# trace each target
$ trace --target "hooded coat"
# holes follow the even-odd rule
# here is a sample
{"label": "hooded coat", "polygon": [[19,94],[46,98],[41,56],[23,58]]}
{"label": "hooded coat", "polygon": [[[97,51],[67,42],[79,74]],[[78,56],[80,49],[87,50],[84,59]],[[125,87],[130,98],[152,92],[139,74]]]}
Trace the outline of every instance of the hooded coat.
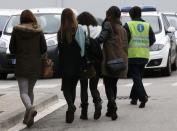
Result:
{"label": "hooded coat", "polygon": [[[125,78],[127,77],[128,63],[127,53],[128,51],[128,42],[126,30],[124,29],[119,21],[115,24],[114,29],[113,28],[110,22],[107,21],[103,23],[102,31],[101,31],[100,35],[97,39],[99,43],[103,43],[103,55],[102,68],[102,72],[103,76],[114,77]],[[126,64],[126,69],[119,72],[115,72],[115,74],[112,74],[108,72],[106,66],[106,62],[110,60],[116,59],[117,58],[123,58]]]}
{"label": "hooded coat", "polygon": [[10,42],[10,46],[9,46],[11,54],[14,54],[16,58],[16,60],[15,73],[16,77],[21,77],[30,78],[39,77],[41,73],[41,55],[45,53],[47,51],[47,47],[45,38],[41,28],[40,27],[40,26],[29,23],[31,24],[21,24],[14,27],[13,30]]}

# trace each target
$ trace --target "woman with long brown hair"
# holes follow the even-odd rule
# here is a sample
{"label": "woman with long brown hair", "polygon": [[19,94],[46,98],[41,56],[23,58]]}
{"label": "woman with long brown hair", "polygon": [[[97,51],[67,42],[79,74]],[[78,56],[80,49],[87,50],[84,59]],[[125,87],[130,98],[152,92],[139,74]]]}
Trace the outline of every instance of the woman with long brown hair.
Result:
{"label": "woman with long brown hair", "polygon": [[[106,116],[109,117],[111,117],[112,120],[116,120],[118,116],[117,115],[116,110],[117,112],[117,106],[116,102],[117,94],[117,83],[119,78],[126,78],[127,74],[127,60],[128,62],[127,56],[128,44],[127,35],[125,30],[122,26],[121,22],[120,21],[121,13],[119,8],[115,6],[111,6],[106,12],[106,18],[102,26],[102,30],[99,37],[97,39],[99,43],[103,43],[103,55],[102,68],[103,80],[105,87],[106,94],[108,99],[107,110]],[[116,60],[120,58],[123,59],[124,63],[125,61],[125,68],[119,71],[111,71],[108,67],[108,62],[112,60]]]}
{"label": "woman with long brown hair", "polygon": [[76,93],[76,86],[80,76],[81,65],[82,57],[84,56],[85,48],[85,36],[84,31],[83,31],[81,26],[78,25],[75,15],[71,9],[67,8],[63,10],[61,17],[61,24],[60,28],[58,32],[58,39],[59,59],[60,63],[59,65],[61,72],[62,83],[62,87],[63,93],[68,105],[68,109],[66,112],[66,122],[68,123],[72,123],[74,119],[74,113],[76,109],[75,105],[74,104]]}
{"label": "woman with long brown hair", "polygon": [[33,104],[34,98],[33,89],[35,84],[37,80],[40,76],[41,70],[41,55],[45,53],[47,50],[46,42],[42,30],[38,24],[36,19],[32,12],[29,10],[25,10],[21,13],[20,20],[20,24],[14,27],[13,30],[10,43],[10,52],[15,55],[16,58],[15,75],[18,82],[20,92],[20,96],[22,101],[26,108],[26,111],[23,122],[25,124],[29,127],[33,125],[34,121],[34,117],[36,116],[37,112],[34,107]]}

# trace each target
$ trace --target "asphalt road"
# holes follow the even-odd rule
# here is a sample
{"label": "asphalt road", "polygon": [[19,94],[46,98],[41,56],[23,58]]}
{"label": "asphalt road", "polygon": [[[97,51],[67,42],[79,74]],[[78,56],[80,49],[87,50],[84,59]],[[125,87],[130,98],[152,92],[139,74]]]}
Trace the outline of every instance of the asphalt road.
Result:
{"label": "asphalt road", "polygon": [[[177,71],[172,73],[172,75],[168,77],[161,77],[157,75],[152,77],[148,77],[144,78],[143,82],[147,91],[147,92],[150,97],[145,109],[139,109],[138,106],[130,106],[128,97],[131,89],[132,81],[131,79],[123,79],[119,80],[118,85],[118,97],[117,101],[118,107],[118,112],[119,118],[115,121],[111,121],[111,119],[106,117],[105,116],[107,100],[106,99],[104,87],[100,79],[99,85],[99,89],[101,93],[101,96],[103,100],[103,105],[102,116],[98,121],[93,120],[94,107],[92,103],[92,99],[93,98],[89,97],[89,112],[88,110],[89,120],[85,121],[79,119],[80,115],[80,89],[78,84],[76,102],[77,110],[75,114],[75,121],[71,124],[65,124],[65,114],[67,106],[62,107],[50,114],[46,116],[34,124],[34,126],[30,129],[24,129],[23,131],[74,131],[118,131],[118,130],[123,131],[150,131],[148,130],[155,131],[176,131],[177,129],[177,80],[176,75],[177,77]],[[36,85],[35,92],[42,91],[46,92],[57,93],[59,98],[63,99],[63,95],[60,89],[61,85],[61,81],[58,79],[47,79],[43,80],[39,80]],[[9,76],[8,80],[0,81],[0,89],[5,85],[17,85],[17,82],[13,78],[13,76]],[[9,87],[8,90],[17,90],[17,87]]]}

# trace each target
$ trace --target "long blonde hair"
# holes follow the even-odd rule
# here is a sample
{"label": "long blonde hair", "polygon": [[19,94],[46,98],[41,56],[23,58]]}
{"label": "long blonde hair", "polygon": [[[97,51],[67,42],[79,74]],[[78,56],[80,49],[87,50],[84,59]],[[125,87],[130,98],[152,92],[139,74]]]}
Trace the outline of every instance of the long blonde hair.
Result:
{"label": "long blonde hair", "polygon": [[64,9],[61,15],[61,24],[60,28],[58,32],[58,39],[62,41],[65,41],[65,39],[67,43],[71,43],[73,38],[73,36],[76,32],[78,24],[77,20],[74,13],[70,8],[65,8],[67,9]]}

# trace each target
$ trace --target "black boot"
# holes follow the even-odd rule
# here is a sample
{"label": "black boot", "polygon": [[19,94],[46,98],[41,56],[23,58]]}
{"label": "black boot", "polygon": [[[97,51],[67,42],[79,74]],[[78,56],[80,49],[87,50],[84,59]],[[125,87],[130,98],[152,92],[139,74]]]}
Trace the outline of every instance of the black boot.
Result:
{"label": "black boot", "polygon": [[96,120],[100,118],[101,114],[102,106],[102,102],[101,101],[97,103],[95,103],[95,107],[94,118]]}
{"label": "black boot", "polygon": [[76,110],[76,108],[73,104],[73,106],[69,106],[67,111],[66,112],[66,123],[72,123],[74,119],[74,114]]}
{"label": "black boot", "polygon": [[111,118],[112,120],[116,120],[118,117],[117,112],[116,114],[117,108],[118,107],[114,107],[112,110],[111,114]]}
{"label": "black boot", "polygon": [[130,102],[131,105],[137,105],[137,99],[132,99]]}
{"label": "black boot", "polygon": [[106,115],[107,117],[111,117],[111,103],[109,101],[107,105],[107,110]]}
{"label": "black boot", "polygon": [[84,104],[81,104],[81,108],[83,108],[81,110],[81,114],[80,119],[84,120],[88,120],[88,114],[87,116],[88,108],[88,103]]}
{"label": "black boot", "polygon": [[107,107],[107,111],[106,115],[107,117],[111,117],[112,120],[116,120],[118,117],[117,112],[116,114],[117,108],[117,106],[115,101],[109,101]]}
{"label": "black boot", "polygon": [[139,108],[145,108],[145,105],[148,100],[148,97],[146,97],[142,100],[141,101],[141,102],[139,106]]}

